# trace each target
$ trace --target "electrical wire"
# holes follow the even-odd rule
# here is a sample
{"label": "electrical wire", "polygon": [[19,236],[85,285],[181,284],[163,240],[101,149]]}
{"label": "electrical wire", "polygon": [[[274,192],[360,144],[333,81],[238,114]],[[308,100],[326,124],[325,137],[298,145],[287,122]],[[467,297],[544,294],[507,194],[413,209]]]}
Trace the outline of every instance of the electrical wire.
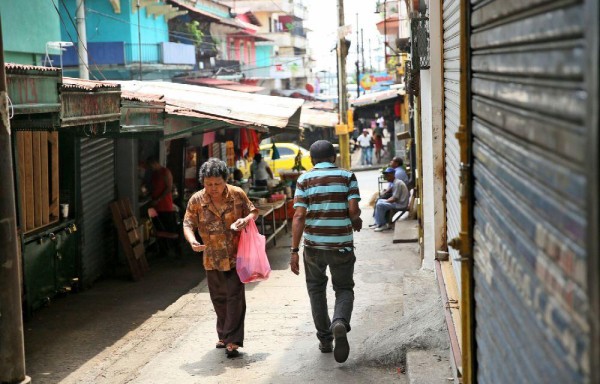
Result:
{"label": "electrical wire", "polygon": [[[276,67],[282,64],[288,64],[304,60],[300,57],[283,63],[277,63],[269,65],[261,66],[245,67],[244,70],[252,70]],[[100,12],[87,7],[86,11],[93,13],[127,24],[138,27],[136,26],[138,25],[118,18],[106,13]],[[187,35],[191,37],[193,35],[183,32],[170,32],[167,30],[158,28],[143,26],[140,25],[141,28],[164,32],[166,31],[170,36],[179,37]],[[74,40],[68,30],[68,28],[59,10],[53,0],[51,0],[55,9],[57,12],[68,36],[73,44]],[[76,26],[73,21],[70,13],[64,4],[64,0],[60,0],[65,8],[73,26],[75,27],[75,31],[77,31]],[[231,66],[219,67],[225,70],[237,69],[240,65],[229,65]],[[105,80],[107,79],[95,63],[93,64]],[[88,65],[85,66],[96,80],[99,80],[90,69]],[[244,36],[248,35],[241,35],[231,34],[226,37]],[[90,59],[93,59],[85,47],[84,47]],[[215,43],[202,43],[216,46],[218,45]],[[239,53],[239,49],[234,49],[234,52]],[[83,59],[78,51],[79,58],[83,61]],[[256,64],[257,60],[249,62]],[[271,56],[271,58],[278,57],[276,56]]]}
{"label": "electrical wire", "polygon": [[[58,8],[54,2],[54,0],[51,0],[52,3],[61,21],[62,25],[63,25],[71,43],[75,44],[71,35],[68,30],[68,28]],[[88,65],[84,64],[88,70],[90,74],[91,72],[93,77],[94,76],[95,80],[99,80],[93,73],[90,69]],[[84,60],[79,53],[77,49],[77,54],[82,63],[84,63]]]}
{"label": "electrical wire", "polygon": [[[176,31],[171,32],[165,29],[146,26],[140,25],[140,27],[150,30],[161,32],[167,32],[171,36],[177,37],[186,36],[186,35],[192,37],[193,35],[184,32]],[[100,15],[120,22],[126,24],[137,27],[139,25],[119,18],[93,9],[88,7],[86,11]],[[249,67],[245,68],[245,70],[249,70],[266,68],[275,67],[281,64],[272,64],[272,65]],[[232,66],[221,67],[226,70],[229,69],[234,69],[238,67],[237,65],[230,65]],[[240,36],[245,37],[248,35],[242,35],[230,34],[225,36],[229,37],[233,37]],[[215,47],[220,46],[220,44],[205,42],[202,44],[214,45]],[[288,63],[303,60],[303,58],[298,58],[286,63]],[[234,48],[234,52],[239,53],[239,49]],[[256,61],[252,61],[248,63],[255,63],[256,65]],[[271,58],[278,57],[276,56],[271,56]],[[219,36],[224,36],[222,35],[216,35]]]}

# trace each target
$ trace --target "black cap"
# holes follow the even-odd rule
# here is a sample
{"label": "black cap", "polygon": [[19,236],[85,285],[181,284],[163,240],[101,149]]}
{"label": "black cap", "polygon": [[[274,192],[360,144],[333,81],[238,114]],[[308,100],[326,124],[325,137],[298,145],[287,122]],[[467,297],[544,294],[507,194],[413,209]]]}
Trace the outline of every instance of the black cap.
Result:
{"label": "black cap", "polygon": [[336,154],[332,143],[326,140],[319,140],[315,142],[310,146],[310,154],[312,159],[317,159],[321,160],[336,156]]}

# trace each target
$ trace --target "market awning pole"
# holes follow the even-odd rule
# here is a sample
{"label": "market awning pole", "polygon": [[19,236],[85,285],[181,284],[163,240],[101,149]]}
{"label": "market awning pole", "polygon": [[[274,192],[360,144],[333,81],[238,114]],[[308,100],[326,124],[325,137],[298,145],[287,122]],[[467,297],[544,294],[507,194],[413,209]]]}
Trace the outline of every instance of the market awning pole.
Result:
{"label": "market awning pole", "polygon": [[346,75],[346,57],[348,52],[346,43],[345,34],[340,31],[344,28],[344,5],[343,0],[338,0],[338,26],[339,26],[337,50],[338,74],[338,105],[340,126],[346,126],[346,129],[335,129],[339,137],[339,146],[341,157],[341,168],[350,169],[349,141],[349,137],[347,129],[347,98]]}
{"label": "market awning pole", "polygon": [[0,177],[3,181],[0,185],[0,383],[30,383],[30,378],[25,375],[25,357],[21,295],[21,268],[16,227],[16,218],[13,171],[10,124],[8,109],[8,99],[1,28],[0,24],[0,137]]}

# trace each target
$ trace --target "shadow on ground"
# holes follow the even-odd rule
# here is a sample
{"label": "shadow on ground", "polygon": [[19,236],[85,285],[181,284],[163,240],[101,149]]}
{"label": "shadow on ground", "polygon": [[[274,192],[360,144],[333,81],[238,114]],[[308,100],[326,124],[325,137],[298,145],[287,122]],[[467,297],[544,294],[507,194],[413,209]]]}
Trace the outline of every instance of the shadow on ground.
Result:
{"label": "shadow on ground", "polygon": [[78,293],[54,299],[49,306],[37,310],[24,325],[27,375],[36,383],[58,383],[106,348],[112,345],[154,315],[161,312],[204,279],[201,256],[185,249],[182,261],[164,258],[149,258],[150,271],[141,281],[133,282],[125,276],[104,279],[97,282],[89,289]]}

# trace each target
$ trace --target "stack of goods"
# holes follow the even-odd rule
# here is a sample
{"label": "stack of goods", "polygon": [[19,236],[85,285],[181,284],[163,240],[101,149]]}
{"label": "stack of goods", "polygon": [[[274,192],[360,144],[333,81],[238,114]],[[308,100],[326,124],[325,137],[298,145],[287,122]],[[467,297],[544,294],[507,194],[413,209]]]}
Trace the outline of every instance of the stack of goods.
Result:
{"label": "stack of goods", "polygon": [[225,151],[226,155],[226,159],[225,160],[228,166],[231,167],[235,166],[235,156],[234,145],[233,141],[227,141],[225,144],[226,149]]}

